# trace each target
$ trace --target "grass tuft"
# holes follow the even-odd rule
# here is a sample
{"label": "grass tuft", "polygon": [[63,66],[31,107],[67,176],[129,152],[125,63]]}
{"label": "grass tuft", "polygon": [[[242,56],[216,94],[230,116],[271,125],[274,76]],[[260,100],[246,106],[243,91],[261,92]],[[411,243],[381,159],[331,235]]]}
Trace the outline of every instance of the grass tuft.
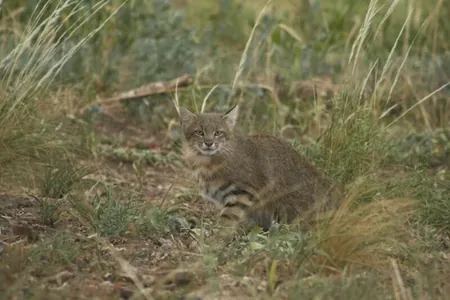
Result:
{"label": "grass tuft", "polygon": [[54,225],[58,222],[60,213],[61,213],[60,207],[64,203],[64,199],[59,198],[55,199],[50,199],[34,197],[38,202],[39,204],[40,213],[42,221],[43,224],[47,226],[54,227]]}
{"label": "grass tuft", "polygon": [[105,196],[97,195],[91,200],[96,212],[95,225],[100,233],[108,237],[114,237],[125,236],[129,231],[130,225],[134,223],[138,217],[139,213],[138,209],[133,204],[133,198],[124,203],[115,197],[113,193],[108,189]]}
{"label": "grass tuft", "polygon": [[342,270],[347,267],[356,266],[361,266],[373,268],[382,266],[388,262],[387,258],[404,253],[406,247],[405,243],[408,236],[407,229],[408,222],[415,212],[417,204],[413,199],[403,198],[373,200],[373,202],[353,205],[356,197],[352,195],[348,197],[337,211],[330,218],[319,218],[314,234],[314,241],[319,250],[321,260],[323,264]]}
{"label": "grass tuft", "polygon": [[44,177],[42,181],[41,188],[41,196],[46,197],[57,199],[61,199],[70,193],[71,193],[77,183],[79,183],[84,177],[90,173],[87,167],[78,167],[74,166],[69,162],[59,162],[51,164],[47,167],[44,173]]}
{"label": "grass tuft", "polygon": [[[52,7],[52,1],[41,1],[32,8],[33,12],[25,27],[19,36],[14,38],[15,47],[0,54],[0,96],[2,100],[0,104],[0,163],[2,170],[0,177],[0,184],[10,184],[24,176],[26,182],[30,179],[30,175],[36,175],[33,171],[39,172],[39,165],[53,157],[65,155],[65,151],[56,141],[59,133],[49,119],[46,111],[52,104],[47,100],[48,90],[56,75],[77,50],[90,40],[105,24],[102,24],[80,40],[75,45],[69,46],[72,41],[72,36],[76,33],[107,4],[107,1],[100,1],[88,15],[81,12],[82,4],[67,0],[59,2],[56,6]],[[58,35],[69,18],[73,20],[72,26]]]}

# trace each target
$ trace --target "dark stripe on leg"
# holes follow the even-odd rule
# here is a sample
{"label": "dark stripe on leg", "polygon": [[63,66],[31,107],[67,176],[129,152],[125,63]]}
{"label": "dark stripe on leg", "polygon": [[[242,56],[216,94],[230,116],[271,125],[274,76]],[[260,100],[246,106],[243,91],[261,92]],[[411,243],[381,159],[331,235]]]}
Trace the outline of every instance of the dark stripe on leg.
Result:
{"label": "dark stripe on leg", "polygon": [[247,212],[247,216],[249,225],[252,226],[257,226],[262,227],[264,231],[268,231],[270,228],[274,220],[273,216],[269,216],[268,214],[263,211],[259,210],[252,209],[248,211]]}
{"label": "dark stripe on leg", "polygon": [[253,198],[251,194],[245,193],[243,193],[239,195],[231,194],[226,198],[224,198],[225,207],[238,207],[238,208],[246,210],[247,209],[253,205]]}
{"label": "dark stripe on leg", "polygon": [[213,198],[217,198],[218,194],[226,190],[232,186],[232,183],[228,182],[227,182],[223,184],[217,189],[216,190],[212,195]]}
{"label": "dark stripe on leg", "polygon": [[229,196],[233,195],[237,196],[244,195],[248,195],[248,198],[252,197],[250,196],[252,195],[245,190],[238,188],[235,189],[230,191],[223,195],[223,199],[225,199]]}

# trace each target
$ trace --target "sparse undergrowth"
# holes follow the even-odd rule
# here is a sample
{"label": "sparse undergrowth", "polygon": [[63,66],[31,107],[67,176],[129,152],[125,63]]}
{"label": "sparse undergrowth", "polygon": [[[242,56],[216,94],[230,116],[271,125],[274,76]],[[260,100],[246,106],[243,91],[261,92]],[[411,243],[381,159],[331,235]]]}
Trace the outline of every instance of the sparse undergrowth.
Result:
{"label": "sparse undergrowth", "polygon": [[[449,46],[448,42],[450,5],[444,1],[369,1],[278,1],[268,9],[251,32],[264,1],[221,1],[216,6],[207,1],[128,1],[40,2],[23,0],[1,4],[0,94],[0,294],[6,298],[49,299],[70,298],[128,299],[141,297],[160,299],[210,299],[216,296],[222,299],[445,299],[450,292],[448,258],[450,246],[449,123]],[[343,186],[346,192],[341,207],[331,215],[319,214],[311,231],[303,232],[294,225],[278,225],[266,233],[256,230],[223,243],[229,230],[217,221],[217,211],[199,199],[180,162],[176,112],[170,101],[175,95],[173,90],[139,98],[101,102],[104,97],[154,81],[171,79],[187,72],[193,77],[192,85],[176,89],[179,101],[198,110],[204,104],[207,110],[227,110],[231,101],[241,101],[240,123],[245,131],[270,131],[291,139],[296,148]],[[201,100],[214,88],[206,104]],[[235,86],[231,86],[236,74],[240,74]]]}

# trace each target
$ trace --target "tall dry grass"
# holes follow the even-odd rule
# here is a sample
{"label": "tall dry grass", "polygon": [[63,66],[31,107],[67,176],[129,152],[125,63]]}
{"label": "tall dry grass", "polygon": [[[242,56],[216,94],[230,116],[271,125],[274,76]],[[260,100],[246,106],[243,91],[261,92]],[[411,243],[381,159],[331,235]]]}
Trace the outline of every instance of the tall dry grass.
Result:
{"label": "tall dry grass", "polygon": [[67,153],[60,138],[56,124],[51,123],[51,112],[62,113],[53,107],[58,104],[50,100],[49,89],[62,68],[80,48],[84,45],[97,33],[101,30],[106,23],[118,10],[111,12],[110,17],[81,39],[74,42],[74,35],[82,30],[84,25],[104,9],[108,1],[99,1],[87,14],[80,1],[64,0],[55,5],[50,1],[40,1],[34,9],[30,19],[24,28],[13,28],[14,35],[4,35],[3,38],[13,40],[15,46],[10,50],[3,53],[0,61],[0,185],[7,185],[15,183],[22,184],[33,179],[34,170],[39,169],[44,164],[56,159],[62,159]]}

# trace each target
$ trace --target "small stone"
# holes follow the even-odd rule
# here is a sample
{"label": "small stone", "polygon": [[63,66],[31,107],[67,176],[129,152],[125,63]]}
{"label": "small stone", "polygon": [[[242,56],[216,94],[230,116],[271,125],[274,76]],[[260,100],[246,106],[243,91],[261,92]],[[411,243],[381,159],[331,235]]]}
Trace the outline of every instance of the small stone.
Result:
{"label": "small stone", "polygon": [[175,286],[184,286],[188,284],[193,281],[194,275],[194,273],[187,270],[175,270],[167,275],[165,279],[164,278],[164,282],[166,285]]}
{"label": "small stone", "polygon": [[156,280],[154,276],[148,275],[144,275],[146,274],[142,275],[142,281],[145,287],[148,287],[154,284]]}
{"label": "small stone", "polygon": [[38,234],[34,231],[33,230],[30,226],[26,225],[15,225],[12,230],[15,235],[23,237],[26,237],[29,243],[36,242],[39,238]]}
{"label": "small stone", "polygon": [[133,292],[125,289],[121,289],[120,292],[120,297],[121,299],[125,299],[126,300],[131,298],[133,294]]}

